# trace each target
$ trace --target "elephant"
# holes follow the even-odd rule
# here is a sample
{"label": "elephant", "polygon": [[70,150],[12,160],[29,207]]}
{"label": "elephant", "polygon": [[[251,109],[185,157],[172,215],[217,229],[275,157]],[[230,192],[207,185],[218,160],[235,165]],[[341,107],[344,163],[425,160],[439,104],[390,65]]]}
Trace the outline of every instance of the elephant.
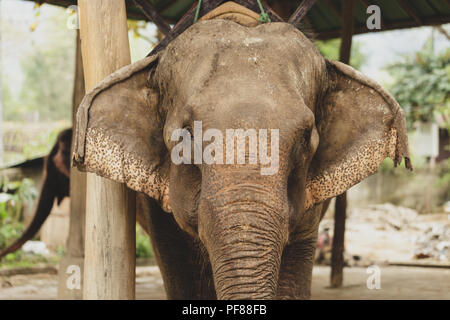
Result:
{"label": "elephant", "polygon": [[71,149],[72,133],[72,129],[65,129],[58,134],[56,141],[49,154],[44,161],[44,176],[43,183],[35,212],[33,219],[30,224],[18,240],[0,252],[0,259],[8,254],[20,249],[24,243],[33,238],[37,233],[49,215],[56,199],[59,205],[64,198],[69,196],[69,188]]}
{"label": "elephant", "polygon": [[[56,141],[50,152],[45,158],[44,163],[45,163],[44,180],[33,219],[30,224],[19,239],[0,252],[0,259],[7,255],[20,249],[27,241],[32,239],[38,232],[50,214],[55,200],[57,199],[58,206],[65,197],[70,197],[69,191],[70,187],[70,167],[71,151],[73,130],[70,128],[62,131],[58,134]],[[149,235],[148,210],[144,203],[139,202],[137,209],[137,221],[145,232]]]}
{"label": "elephant", "polygon": [[[224,18],[200,19],[158,52],[113,73],[88,92],[79,107],[73,161],[78,168],[121,183],[138,192],[138,199],[148,214],[151,241],[169,299],[310,299],[312,270],[319,223],[323,213],[323,203],[340,194],[376,171],[383,160],[389,156],[397,166],[404,158],[406,167],[411,169],[404,113],[392,96],[377,83],[345,64],[325,59],[306,36],[292,25],[282,22],[246,24],[239,19],[240,12],[233,12]],[[278,133],[278,143],[275,135],[271,136],[271,142],[260,146],[272,156],[278,151],[279,158],[271,157],[278,170],[263,175],[267,162],[255,161],[250,137],[252,132],[259,133],[258,139],[266,132]],[[242,134],[231,138],[231,160],[240,153],[245,162],[225,161],[225,145],[217,141],[232,129],[240,129]],[[196,134],[200,121],[204,132],[214,133],[199,139]],[[203,152],[204,159],[197,161],[195,154]],[[195,143],[185,148],[186,141]]]}

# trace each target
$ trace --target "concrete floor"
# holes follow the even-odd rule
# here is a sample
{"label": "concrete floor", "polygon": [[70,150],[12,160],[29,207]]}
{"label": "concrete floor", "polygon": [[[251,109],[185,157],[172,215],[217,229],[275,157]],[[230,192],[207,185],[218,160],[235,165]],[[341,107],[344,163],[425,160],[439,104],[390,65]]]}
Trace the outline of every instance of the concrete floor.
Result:
{"label": "concrete floor", "polygon": [[[410,267],[380,266],[380,281],[381,289],[367,289],[367,279],[372,275],[365,272],[367,268],[346,268],[344,275],[344,286],[339,289],[332,289],[328,288],[330,268],[325,266],[316,266],[313,272],[312,299],[322,300],[333,299],[450,299],[450,269]],[[0,300],[9,299],[57,299],[57,275],[39,274],[37,275],[19,275],[0,278]],[[136,293],[138,299],[165,299],[163,284],[157,267],[138,267],[138,277],[136,283]]]}

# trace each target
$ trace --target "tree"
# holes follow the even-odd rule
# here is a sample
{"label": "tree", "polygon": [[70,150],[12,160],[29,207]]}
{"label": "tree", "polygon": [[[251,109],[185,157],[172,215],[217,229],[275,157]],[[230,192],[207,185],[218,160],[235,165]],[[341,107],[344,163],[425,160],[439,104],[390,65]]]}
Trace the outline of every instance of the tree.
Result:
{"label": "tree", "polygon": [[[315,41],[315,45],[324,57],[330,60],[339,60],[339,54],[341,39],[338,38],[336,39],[321,41]],[[367,57],[363,54],[360,49],[360,43],[353,41],[352,45],[351,54],[350,65],[358,70],[362,65]]]}
{"label": "tree", "polygon": [[405,57],[400,61],[389,66],[387,68],[393,76],[395,80],[393,84],[389,89],[399,103],[404,109],[406,113],[409,128],[417,121],[426,122],[432,120],[436,113],[445,114],[450,117],[450,48],[439,53],[434,52],[433,37],[430,37],[425,47],[411,57]]}
{"label": "tree", "polygon": [[49,35],[43,44],[34,44],[29,53],[22,58],[21,65],[24,75],[24,80],[21,91],[19,95],[19,101],[23,107],[22,111],[21,118],[27,113],[34,112],[39,112],[40,120],[48,121],[57,120],[71,120],[71,101],[73,85],[74,69],[74,47],[75,43],[74,32],[66,28],[66,15],[62,14],[56,14],[50,19],[46,19],[44,23],[38,25],[37,28],[44,28]]}

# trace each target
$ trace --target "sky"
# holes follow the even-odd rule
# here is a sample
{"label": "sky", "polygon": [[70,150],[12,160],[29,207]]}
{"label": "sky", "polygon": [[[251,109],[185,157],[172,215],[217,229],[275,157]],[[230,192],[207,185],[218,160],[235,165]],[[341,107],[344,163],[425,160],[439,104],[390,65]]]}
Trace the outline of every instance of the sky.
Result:
{"label": "sky", "polygon": [[[37,18],[33,2],[18,0],[0,0],[0,12],[1,26],[5,26],[5,21],[9,25],[13,25],[15,29],[20,31],[20,36],[16,38],[8,37],[7,33],[2,31],[0,63],[2,79],[11,83],[13,88],[19,89],[24,78],[20,66],[20,54],[31,49],[33,45],[39,45],[45,43],[45,38],[51,36],[51,32],[46,27],[46,19],[57,14],[65,14],[69,20],[70,15],[62,9],[47,5],[43,5],[40,10],[40,14]],[[361,67],[361,71],[382,84],[389,83],[391,80],[388,71],[384,70],[385,66],[400,59],[404,55],[411,55],[423,47],[432,29],[427,27],[358,35],[353,40],[360,43],[362,52],[367,56],[367,62]],[[132,60],[135,61],[145,56],[150,50],[150,44],[142,39],[136,39],[130,34]],[[435,42],[435,49],[439,51],[450,47],[450,43],[443,35],[436,33]],[[150,38],[154,38],[156,28],[150,22],[143,34]],[[67,29],[67,37],[74,37],[74,31]],[[39,23],[33,33],[29,29],[37,22]],[[446,30],[450,33],[450,25],[445,25]]]}

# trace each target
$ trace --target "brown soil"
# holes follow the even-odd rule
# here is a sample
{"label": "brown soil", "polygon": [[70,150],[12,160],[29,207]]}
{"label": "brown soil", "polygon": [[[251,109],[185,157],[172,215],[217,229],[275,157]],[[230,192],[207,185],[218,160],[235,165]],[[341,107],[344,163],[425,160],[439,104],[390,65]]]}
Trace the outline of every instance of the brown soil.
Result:
{"label": "brown soil", "polygon": [[[330,268],[325,266],[315,266],[313,274],[312,299],[450,299],[450,269],[438,268],[380,266],[381,274],[381,289],[368,289],[366,283],[369,276],[366,272],[366,268],[354,267],[345,269],[344,282],[343,288],[337,289],[328,288],[329,282]],[[57,299],[57,275],[39,274],[37,275],[18,275],[0,278],[0,299]],[[137,299],[165,299],[163,284],[157,267],[138,267],[138,277],[136,283]]]}

